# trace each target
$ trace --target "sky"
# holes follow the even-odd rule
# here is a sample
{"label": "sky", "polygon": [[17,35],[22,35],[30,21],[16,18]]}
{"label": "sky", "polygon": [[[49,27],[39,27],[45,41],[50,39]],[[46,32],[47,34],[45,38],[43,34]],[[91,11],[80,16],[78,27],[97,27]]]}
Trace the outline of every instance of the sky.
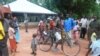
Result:
{"label": "sky", "polygon": [[100,0],[97,0],[98,5],[100,2]]}

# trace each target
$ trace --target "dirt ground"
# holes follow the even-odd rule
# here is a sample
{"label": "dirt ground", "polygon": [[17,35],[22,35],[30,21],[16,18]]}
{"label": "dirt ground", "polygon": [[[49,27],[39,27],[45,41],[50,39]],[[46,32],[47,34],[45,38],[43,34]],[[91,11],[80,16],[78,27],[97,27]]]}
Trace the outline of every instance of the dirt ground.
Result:
{"label": "dirt ground", "polygon": [[[20,32],[21,37],[20,42],[18,45],[18,47],[17,51],[18,51],[15,56],[34,56],[30,53],[33,52],[31,50],[31,46],[32,34],[36,32],[36,28],[32,29],[29,29],[29,32],[27,34],[24,29],[21,29]],[[37,51],[37,56],[64,56],[63,52],[62,51],[56,52],[48,51],[50,52],[44,52],[40,50],[39,51],[39,47]],[[82,40],[80,41],[81,45],[81,50],[78,56],[85,56],[86,53],[88,49],[87,50],[88,45],[88,41],[86,40]],[[68,51],[70,51],[69,49]],[[74,51],[74,50],[73,49],[73,51]]]}

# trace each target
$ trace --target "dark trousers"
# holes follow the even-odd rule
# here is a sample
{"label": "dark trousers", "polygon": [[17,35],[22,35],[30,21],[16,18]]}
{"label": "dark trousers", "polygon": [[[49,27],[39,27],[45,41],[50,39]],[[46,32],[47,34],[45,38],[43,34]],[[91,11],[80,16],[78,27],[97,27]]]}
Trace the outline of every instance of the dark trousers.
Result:
{"label": "dark trousers", "polygon": [[81,28],[80,38],[84,38],[83,39],[85,38],[85,33],[86,35],[87,29],[85,28]]}
{"label": "dark trousers", "polygon": [[8,34],[6,32],[4,39],[0,41],[0,56],[9,56],[7,44]]}
{"label": "dark trousers", "polygon": [[4,47],[0,47],[0,56],[9,56],[8,51],[8,47],[6,46]]}

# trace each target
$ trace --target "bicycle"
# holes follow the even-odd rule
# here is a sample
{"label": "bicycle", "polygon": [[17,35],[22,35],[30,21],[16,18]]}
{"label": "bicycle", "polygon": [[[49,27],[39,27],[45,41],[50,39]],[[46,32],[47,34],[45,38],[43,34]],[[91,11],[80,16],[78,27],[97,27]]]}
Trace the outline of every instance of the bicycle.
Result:
{"label": "bicycle", "polygon": [[[75,43],[77,42],[73,42],[73,44],[71,44],[71,39],[68,34],[67,32],[66,35],[62,29],[62,34],[61,32],[62,36],[61,34],[62,38],[62,43],[63,43],[61,48],[62,48],[63,53],[67,56],[77,56],[79,53],[81,49],[80,43],[79,42]],[[64,37],[64,35],[65,35],[65,36]],[[69,50],[71,51],[68,51]]]}
{"label": "bicycle", "polygon": [[[71,39],[68,34],[65,34],[64,30],[61,30],[61,49],[63,51],[64,55],[66,55],[66,56],[77,56],[79,54],[80,51],[80,44],[78,42],[77,45],[74,42],[73,45],[71,45]],[[44,40],[42,44],[39,44],[40,51],[41,50],[45,52],[49,51],[53,45],[54,42],[54,38],[53,38],[54,36],[53,36],[54,34],[52,33],[52,30],[50,34],[47,39],[45,39],[45,41]],[[73,51],[73,49],[76,51]],[[69,49],[70,51],[68,52]],[[42,45],[41,47],[40,45]],[[45,47],[45,48],[42,48]],[[49,42],[49,44],[48,43]],[[48,45],[48,46],[47,45]],[[47,47],[48,47],[48,48]],[[47,48],[47,49],[46,48]],[[77,49],[77,50],[76,50]]]}
{"label": "bicycle", "polygon": [[52,32],[50,31],[44,31],[40,33],[39,44],[39,49],[42,51],[46,52],[50,50],[53,44],[53,39],[52,41],[51,35],[48,34]]}

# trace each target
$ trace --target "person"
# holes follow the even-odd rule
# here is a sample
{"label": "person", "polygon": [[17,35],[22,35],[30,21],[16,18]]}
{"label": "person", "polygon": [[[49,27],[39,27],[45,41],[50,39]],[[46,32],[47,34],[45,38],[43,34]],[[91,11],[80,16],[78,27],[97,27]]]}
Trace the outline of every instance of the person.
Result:
{"label": "person", "polygon": [[10,26],[8,31],[9,37],[10,47],[12,56],[13,54],[14,56],[17,48],[15,37],[15,31],[13,27],[13,24],[10,22],[9,24]]}
{"label": "person", "polygon": [[[39,24],[38,25],[38,26],[41,30],[44,30],[44,23],[43,20],[40,20]],[[42,28],[43,28],[43,29],[42,29]]]}
{"label": "person", "polygon": [[32,54],[36,55],[37,47],[38,42],[36,38],[37,34],[33,34],[33,38],[31,43],[32,53]]}
{"label": "person", "polygon": [[[4,40],[3,39],[5,35],[3,25],[1,21],[0,22],[0,40]],[[0,20],[1,20],[1,19],[0,18]]]}
{"label": "person", "polygon": [[91,36],[91,41],[93,44],[94,40],[95,42],[97,37],[95,32],[93,32]]}
{"label": "person", "polygon": [[28,32],[28,19],[25,19],[24,21],[25,27],[25,31]]}
{"label": "person", "polygon": [[41,20],[40,21],[38,25],[38,30],[41,36],[43,36],[41,34],[43,33],[45,26],[44,22]]}
{"label": "person", "polygon": [[52,49],[54,51],[59,51],[58,47],[57,49],[59,43],[61,42],[61,29],[57,28],[55,28],[54,39],[55,43],[54,41]]}
{"label": "person", "polygon": [[87,32],[87,19],[88,18],[85,17],[81,18],[80,24],[81,23],[82,24],[81,27],[80,38],[84,39]]}
{"label": "person", "polygon": [[51,18],[49,23],[50,25],[50,30],[54,30],[55,24],[54,20],[52,19]]}
{"label": "person", "polygon": [[[0,18],[0,56],[2,56],[2,51],[1,48],[4,47],[1,45],[1,40],[3,40],[4,37],[5,36],[5,33],[4,32],[3,24],[2,25],[1,18]],[[1,17],[1,16],[0,16]]]}
{"label": "person", "polygon": [[78,22],[76,22],[76,24],[73,29],[73,37],[75,41],[75,43],[78,43],[80,35],[80,27]]}
{"label": "person", "polygon": [[20,36],[18,23],[16,16],[15,15],[12,19],[12,21],[11,21],[14,27],[15,33],[15,37],[17,45],[18,44],[20,40]]}
{"label": "person", "polygon": [[56,22],[56,27],[60,29],[63,29],[63,19],[59,17],[58,16],[55,22]]}
{"label": "person", "polygon": [[[91,44],[89,49],[87,53],[86,52],[86,56],[88,56],[91,52],[91,56],[100,56],[100,19],[96,20],[95,22],[95,26],[93,26],[93,29],[97,36],[97,40],[92,43]],[[94,23],[94,22],[90,22],[93,23]]]}
{"label": "person", "polygon": [[73,39],[72,34],[72,30],[75,25],[74,19],[70,16],[72,15],[66,15],[68,16],[68,20],[67,17],[64,21],[64,29],[66,33],[67,37],[69,37],[71,40],[71,47],[73,44]]}
{"label": "person", "polygon": [[[2,11],[0,11],[0,19],[1,25],[0,29],[1,29],[3,25],[4,33],[2,34],[6,34],[0,37],[4,39],[0,40],[0,56],[9,56],[7,44],[8,34],[9,22],[10,21],[6,18],[3,18],[6,16],[2,14]],[[2,30],[2,32],[3,32],[3,31]],[[1,34],[1,33],[0,32],[0,34]]]}
{"label": "person", "polygon": [[62,38],[61,31],[62,29],[63,31],[63,19],[62,21],[63,17],[63,14],[59,14],[56,19],[55,22],[56,22],[55,27],[56,25],[55,30],[55,35],[54,33],[55,37],[56,43],[53,44],[52,50],[55,51],[59,51],[58,47],[57,49],[59,43],[61,42],[61,36]]}
{"label": "person", "polygon": [[48,17],[45,24],[46,24],[46,28],[49,29],[49,22],[51,18],[52,17]]}
{"label": "person", "polygon": [[90,23],[94,20],[93,17],[88,17],[87,22],[87,31],[88,31]]}
{"label": "person", "polygon": [[64,14],[62,12],[59,16],[60,20],[60,26],[59,24],[61,30],[62,28],[63,30],[64,20]]}
{"label": "person", "polygon": [[50,32],[48,33],[53,34],[51,36],[53,39],[54,43],[56,43],[56,39],[55,34],[56,30],[55,32],[55,25],[56,27],[55,23],[54,18],[51,18],[49,24],[50,28]]}
{"label": "person", "polygon": [[92,20],[91,18],[92,22],[89,24],[89,28],[87,32],[88,35],[89,45],[88,47],[90,47],[91,43],[91,36],[93,32],[95,32],[96,29],[94,28],[98,25],[96,25],[98,20],[95,15]]}

